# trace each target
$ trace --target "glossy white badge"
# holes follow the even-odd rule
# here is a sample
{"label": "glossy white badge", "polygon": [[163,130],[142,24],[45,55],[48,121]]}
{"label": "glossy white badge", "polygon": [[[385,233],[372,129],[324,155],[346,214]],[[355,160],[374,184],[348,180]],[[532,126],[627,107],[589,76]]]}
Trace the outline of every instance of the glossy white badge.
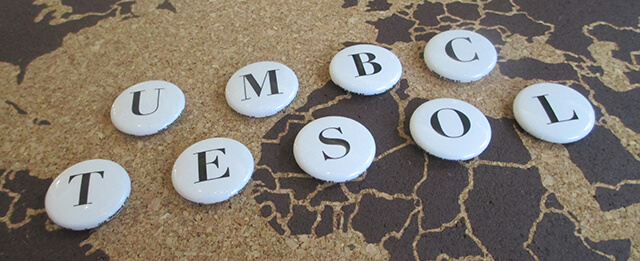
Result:
{"label": "glossy white badge", "polygon": [[472,105],[460,100],[446,98],[430,100],[419,106],[412,115],[410,121],[410,131],[413,138],[417,144],[427,152],[437,157],[449,160],[467,160],[479,155],[486,149],[490,142],[491,138],[491,127],[486,117],[482,112]]}
{"label": "glossy white badge", "polygon": [[333,182],[344,182],[354,179],[363,174],[373,161],[375,155],[376,147],[374,139],[368,129],[357,121],[345,117],[335,116],[330,116],[318,119],[311,122],[303,127],[294,140],[294,156],[297,163],[305,172],[314,177],[321,180]]}
{"label": "glossy white badge", "polygon": [[495,48],[489,40],[480,34],[471,31],[461,30],[450,30],[438,34],[431,39],[426,45],[424,55],[424,59],[428,68],[435,73],[445,78],[460,82],[470,82],[478,80],[490,73],[496,65],[497,59],[497,53]]}
{"label": "glossy white badge", "polygon": [[224,201],[236,194],[247,184],[251,177],[254,169],[254,162],[253,157],[248,148],[239,142],[232,139],[224,138],[210,138],[196,143],[185,150],[177,159],[174,165],[172,173],[172,182],[174,187],[179,194],[188,200],[198,203],[211,204]]}
{"label": "glossy white badge", "polygon": [[265,117],[273,115],[282,110],[290,104],[296,96],[299,88],[298,78],[290,68],[282,64],[275,62],[265,61],[251,64],[244,67],[237,71],[229,80],[226,87],[226,100],[230,107],[239,113],[247,116],[256,117]]}
{"label": "glossy white badge", "polygon": [[46,193],[45,202],[45,209],[50,219],[59,226],[74,230],[84,230],[94,228],[111,219],[123,206],[130,194],[131,188],[131,181],[126,171],[117,163],[102,159],[94,159],[78,163],[63,171],[53,182]]}
{"label": "glossy white badge", "polygon": [[330,64],[330,75],[333,82],[337,85],[350,92],[365,95],[373,95],[382,93],[390,89],[400,80],[402,73],[402,65],[397,56],[390,51],[382,47],[368,44],[361,44],[348,47],[337,53],[333,58]]}
{"label": "glossy white badge", "polygon": [[552,83],[538,83],[530,86],[522,90],[516,97],[514,101],[513,108],[514,115],[519,125],[526,131],[539,139],[554,143],[569,143],[577,141],[583,138],[589,134],[595,125],[595,113],[592,105],[583,95],[569,87],[563,85]]}
{"label": "glossy white badge", "polygon": [[138,136],[141,136],[154,134],[166,128],[177,119],[185,108],[185,97],[182,91],[174,84],[164,81],[146,81],[135,85],[127,89],[118,96],[114,102],[111,109],[111,119],[116,128],[125,133]]}

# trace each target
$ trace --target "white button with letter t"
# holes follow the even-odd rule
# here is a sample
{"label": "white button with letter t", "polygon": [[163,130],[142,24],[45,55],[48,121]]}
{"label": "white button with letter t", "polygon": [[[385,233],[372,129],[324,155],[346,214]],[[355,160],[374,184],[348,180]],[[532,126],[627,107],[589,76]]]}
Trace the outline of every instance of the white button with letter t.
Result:
{"label": "white button with letter t", "polygon": [[241,114],[252,117],[265,117],[273,115],[282,110],[290,104],[296,96],[299,88],[298,78],[290,68],[280,63],[268,61],[264,61],[247,65],[236,72],[229,80],[226,86],[225,96],[227,102],[232,109]]}
{"label": "white button with letter t", "polygon": [[84,230],[94,228],[111,219],[123,206],[130,194],[131,188],[131,181],[126,171],[117,163],[102,159],[94,159],[78,163],[63,171],[51,184],[45,196],[45,209],[50,219],[59,226],[74,230]]}
{"label": "white button with letter t", "polygon": [[224,201],[236,194],[247,184],[251,177],[254,169],[254,162],[253,157],[248,148],[241,143],[232,139],[226,138],[210,138],[196,143],[187,148],[177,159],[173,167],[172,174],[172,182],[174,187],[179,194],[188,200],[198,203],[211,204]]}
{"label": "white button with letter t", "polygon": [[127,89],[118,96],[114,102],[111,109],[111,118],[112,122],[116,128],[125,133],[138,136],[141,136],[154,134],[166,128],[178,118],[185,107],[185,97],[182,91],[174,84],[164,81],[154,81],[156,80],[139,83]]}
{"label": "white button with letter t", "polygon": [[577,141],[588,135],[595,125],[595,113],[592,105],[583,95],[571,88],[563,85],[552,83],[538,83],[530,86],[519,92],[514,101],[513,106],[514,117],[520,126],[526,131],[532,135],[542,140],[550,142],[563,144]]}

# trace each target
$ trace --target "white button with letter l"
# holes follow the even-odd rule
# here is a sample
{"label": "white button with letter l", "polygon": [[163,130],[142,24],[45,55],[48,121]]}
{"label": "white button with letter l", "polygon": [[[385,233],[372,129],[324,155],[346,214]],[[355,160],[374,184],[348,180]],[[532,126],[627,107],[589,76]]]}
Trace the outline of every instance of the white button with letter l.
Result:
{"label": "white button with letter l", "polygon": [[210,138],[196,143],[187,148],[177,159],[173,167],[172,174],[172,182],[175,189],[181,196],[193,202],[207,204],[211,204],[224,201],[236,194],[247,184],[251,177],[254,169],[254,162],[253,157],[248,148],[241,143],[235,140],[227,138]]}
{"label": "white button with letter l", "polygon": [[486,149],[490,142],[492,134],[491,127],[486,117],[482,112],[472,105],[466,102],[459,100],[447,98],[441,98],[428,101],[419,106],[414,112],[410,120],[410,129],[411,135],[417,144],[428,153],[440,158],[450,160],[467,160],[479,155]]}
{"label": "white button with letter l", "polygon": [[382,47],[369,44],[360,44],[348,47],[340,51],[332,58],[329,69],[331,78],[334,83],[347,91],[363,95],[373,95],[382,93],[392,88],[400,80],[402,73],[402,65],[397,56],[390,51]]}
{"label": "white button with letter l", "polygon": [[225,96],[227,102],[232,109],[241,114],[252,117],[265,117],[273,115],[282,110],[290,104],[296,96],[299,88],[298,78],[290,68],[280,63],[268,61],[263,61],[250,64],[237,71],[229,80],[226,86]]}
{"label": "white button with letter l", "polygon": [[128,174],[120,165],[112,161],[101,159],[94,159],[78,163],[64,170],[51,184],[45,196],[45,209],[50,219],[59,226],[73,230],[84,230],[94,228],[111,219],[124,205],[130,194],[131,188],[131,182]]}
{"label": "white button with letter l", "polygon": [[118,96],[114,102],[111,109],[111,118],[112,122],[116,128],[125,133],[138,136],[141,136],[154,134],[166,128],[177,119],[185,108],[185,97],[182,91],[174,84],[164,81],[147,81],[134,85],[127,89]]}
{"label": "white button with letter l", "polygon": [[440,33],[435,36],[427,43],[424,53],[424,59],[426,64],[429,69],[440,76],[454,81],[466,83],[478,80],[490,73],[497,63],[497,53],[495,48],[489,40],[476,32],[464,30],[451,30]]}
{"label": "white button with letter l", "polygon": [[337,116],[330,116],[317,119],[304,126],[297,135],[294,141],[294,157],[300,168],[310,175],[318,179],[331,182],[345,182],[356,178],[363,174],[372,163],[375,157],[376,145],[373,137],[367,128],[358,122],[349,118]]}
{"label": "white button with letter l", "polygon": [[518,93],[514,101],[513,106],[514,117],[520,126],[526,131],[532,135],[544,141],[563,144],[577,141],[583,138],[589,134],[595,125],[595,113],[592,105],[583,95],[571,88],[563,85],[552,83],[539,83],[527,87]]}

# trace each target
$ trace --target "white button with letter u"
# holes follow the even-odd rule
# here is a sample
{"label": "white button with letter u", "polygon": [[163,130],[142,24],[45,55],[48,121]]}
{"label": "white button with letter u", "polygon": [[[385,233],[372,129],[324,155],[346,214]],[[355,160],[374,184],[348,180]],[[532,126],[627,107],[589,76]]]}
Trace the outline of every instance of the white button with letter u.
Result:
{"label": "white button with letter u", "polygon": [[185,107],[185,97],[182,91],[174,84],[164,81],[157,81],[147,81],[134,85],[127,89],[118,96],[114,102],[111,109],[111,118],[112,122],[116,128],[125,133],[132,135],[141,136],[154,134],[166,128],[178,118]]}

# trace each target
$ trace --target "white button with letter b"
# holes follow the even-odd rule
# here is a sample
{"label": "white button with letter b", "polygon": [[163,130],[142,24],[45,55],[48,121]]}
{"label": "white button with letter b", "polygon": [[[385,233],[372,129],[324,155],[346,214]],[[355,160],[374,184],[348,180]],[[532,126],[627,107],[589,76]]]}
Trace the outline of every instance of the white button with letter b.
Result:
{"label": "white button with letter b", "polygon": [[577,141],[588,135],[595,125],[595,113],[592,105],[583,95],[571,88],[563,85],[552,83],[538,83],[530,86],[519,92],[514,101],[513,106],[514,117],[520,126],[526,131],[532,135],[544,141],[563,144]]}
{"label": "white button with letter b", "polygon": [[248,148],[241,143],[232,139],[226,138],[211,138],[195,143],[188,148],[177,158],[172,171],[172,182],[174,187],[179,194],[185,198],[196,203],[211,204],[224,201],[236,194],[247,184],[251,177],[254,169],[254,162],[253,157]]}
{"label": "white button with letter b", "polygon": [[396,55],[385,48],[369,44],[360,44],[345,48],[339,52],[332,58],[329,69],[331,78],[334,83],[347,91],[363,95],[373,95],[382,93],[392,88],[400,80],[402,73],[402,64]]}

